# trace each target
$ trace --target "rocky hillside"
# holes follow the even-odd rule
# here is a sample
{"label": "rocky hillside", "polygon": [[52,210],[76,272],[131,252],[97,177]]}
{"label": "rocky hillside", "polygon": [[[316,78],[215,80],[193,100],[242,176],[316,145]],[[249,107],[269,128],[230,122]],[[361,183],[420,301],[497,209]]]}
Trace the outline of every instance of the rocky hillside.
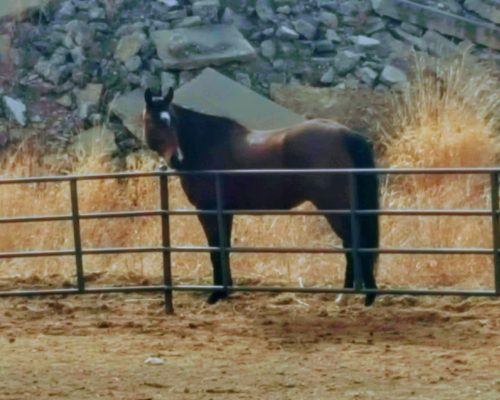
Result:
{"label": "rocky hillside", "polygon": [[[446,57],[471,46],[478,57],[499,60],[500,38],[498,0],[444,0],[438,3],[425,0],[97,0],[25,0],[0,4],[0,108],[0,147],[17,138],[13,124],[44,129],[51,135],[65,141],[81,128],[101,124],[109,119],[108,105],[116,96],[141,88],[151,87],[159,91],[171,86],[177,87],[191,79],[207,66],[213,66],[229,77],[265,95],[269,93],[270,85],[295,83],[342,88],[368,87],[380,91],[406,82],[409,69],[409,55],[413,50],[427,52],[433,56]],[[114,127],[120,143],[131,146],[130,138],[115,123]]]}

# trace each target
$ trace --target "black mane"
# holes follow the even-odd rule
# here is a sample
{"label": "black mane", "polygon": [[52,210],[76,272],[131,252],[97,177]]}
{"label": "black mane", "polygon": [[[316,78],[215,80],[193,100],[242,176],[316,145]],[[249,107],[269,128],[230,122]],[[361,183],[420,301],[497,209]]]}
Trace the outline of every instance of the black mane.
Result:
{"label": "black mane", "polygon": [[173,104],[172,106],[178,123],[183,131],[188,127],[190,132],[195,131],[202,135],[216,132],[210,140],[220,140],[228,134],[232,135],[237,134],[247,134],[249,129],[233,119],[226,117],[212,115]]}

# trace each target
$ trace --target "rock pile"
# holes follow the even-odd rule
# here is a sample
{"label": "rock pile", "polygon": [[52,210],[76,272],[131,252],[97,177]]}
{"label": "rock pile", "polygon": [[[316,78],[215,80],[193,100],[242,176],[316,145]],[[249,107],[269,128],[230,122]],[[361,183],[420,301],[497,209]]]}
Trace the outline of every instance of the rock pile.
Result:
{"label": "rock pile", "polygon": [[[256,91],[267,94],[271,84],[297,82],[312,85],[352,88],[366,86],[382,90],[395,84],[405,84],[408,71],[408,54],[411,50],[424,51],[437,56],[452,54],[474,41],[475,36],[463,41],[459,33],[449,32],[444,36],[437,29],[393,11],[403,3],[412,3],[412,7],[421,7],[434,2],[392,0],[55,0],[37,0],[45,6],[33,17],[10,25],[13,37],[0,30],[0,65],[7,57],[16,65],[16,75],[11,81],[3,83],[5,95],[0,103],[0,117],[13,118],[22,124],[46,119],[22,109],[25,104],[43,97],[52,100],[88,125],[100,124],[108,117],[108,106],[117,95],[148,87],[159,90],[183,84],[195,76],[206,66],[218,66],[219,71]],[[492,0],[462,1],[444,0],[437,5],[437,11],[451,18],[459,18],[490,32],[490,48],[477,45],[474,50],[480,56],[498,58],[498,16]],[[0,15],[5,15],[5,11],[0,4]]]}

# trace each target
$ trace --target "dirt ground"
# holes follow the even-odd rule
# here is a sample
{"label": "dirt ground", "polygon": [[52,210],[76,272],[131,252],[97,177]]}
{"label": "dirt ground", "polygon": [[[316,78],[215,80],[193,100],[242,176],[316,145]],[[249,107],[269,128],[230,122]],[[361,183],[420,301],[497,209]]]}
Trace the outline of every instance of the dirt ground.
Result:
{"label": "dirt ground", "polygon": [[[468,298],[429,298],[391,297],[379,298],[373,308],[363,308],[360,298],[353,298],[346,307],[336,306],[331,295],[251,294],[236,294],[229,300],[214,306],[205,305],[202,294],[175,294],[176,315],[165,316],[161,297],[157,295],[117,295],[102,296],[0,299],[0,399],[128,399],[132,400],[165,399],[496,399],[500,398],[500,299]],[[164,364],[156,365],[144,362],[151,357],[159,357]]]}

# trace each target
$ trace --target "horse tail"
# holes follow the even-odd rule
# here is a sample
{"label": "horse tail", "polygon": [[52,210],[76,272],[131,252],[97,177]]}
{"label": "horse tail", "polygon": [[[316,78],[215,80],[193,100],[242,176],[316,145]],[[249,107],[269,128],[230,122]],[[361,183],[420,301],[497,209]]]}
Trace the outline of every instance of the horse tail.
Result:
{"label": "horse tail", "polygon": [[[372,174],[357,174],[356,178],[358,209],[363,210],[379,210],[379,185],[377,173]],[[364,137],[358,134],[351,134],[347,136],[347,147],[353,161],[355,168],[375,168],[375,158],[372,143]],[[360,237],[358,238],[358,242],[362,248],[378,249],[379,245],[379,214],[358,216]],[[364,284],[365,288],[376,289],[375,272],[375,268],[378,256],[377,252],[360,254]],[[375,301],[376,294],[367,294],[365,301],[365,305],[370,305]]]}

